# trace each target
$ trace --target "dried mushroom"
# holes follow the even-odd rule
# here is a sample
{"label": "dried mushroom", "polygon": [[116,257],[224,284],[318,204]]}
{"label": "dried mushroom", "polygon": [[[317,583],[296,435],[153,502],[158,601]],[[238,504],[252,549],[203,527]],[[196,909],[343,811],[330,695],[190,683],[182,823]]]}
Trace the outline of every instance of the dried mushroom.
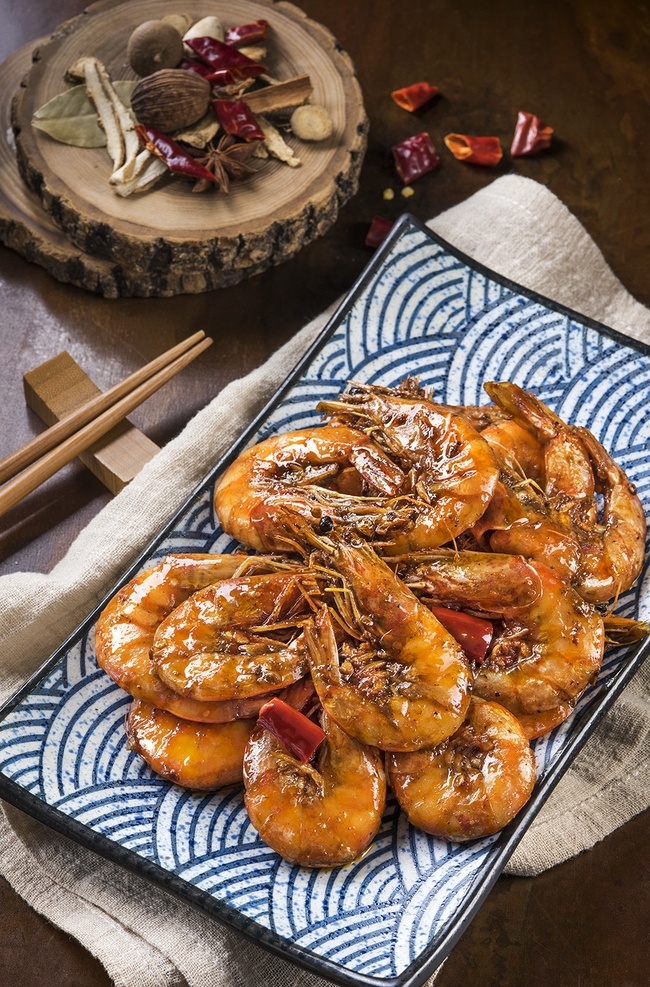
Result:
{"label": "dried mushroom", "polygon": [[176,67],[183,58],[184,51],[182,38],[179,32],[171,23],[160,20],[149,20],[141,24],[132,32],[127,45],[127,56],[132,69],[138,76],[146,76],[160,69]]}

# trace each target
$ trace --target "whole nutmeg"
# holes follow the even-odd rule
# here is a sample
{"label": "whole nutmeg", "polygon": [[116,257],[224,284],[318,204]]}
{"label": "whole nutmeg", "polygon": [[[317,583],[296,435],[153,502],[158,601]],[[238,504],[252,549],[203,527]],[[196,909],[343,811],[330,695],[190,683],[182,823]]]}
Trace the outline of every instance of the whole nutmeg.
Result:
{"label": "whole nutmeg", "polygon": [[135,87],[131,99],[131,107],[138,121],[157,130],[168,133],[190,126],[204,116],[210,106],[211,88],[209,82],[197,73],[181,69],[163,69],[141,79]]}
{"label": "whole nutmeg", "polygon": [[183,40],[178,30],[171,23],[160,20],[149,20],[139,25],[132,33],[127,44],[127,57],[134,72],[140,76],[146,76],[158,70],[177,66],[184,56]]}

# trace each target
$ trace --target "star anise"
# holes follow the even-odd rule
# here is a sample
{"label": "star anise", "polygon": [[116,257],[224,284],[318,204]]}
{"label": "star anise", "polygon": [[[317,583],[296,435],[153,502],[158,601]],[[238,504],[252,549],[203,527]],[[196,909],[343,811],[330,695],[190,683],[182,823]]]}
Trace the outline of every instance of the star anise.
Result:
{"label": "star anise", "polygon": [[[260,141],[238,141],[234,136],[225,134],[216,145],[212,141],[206,146],[197,160],[216,177],[219,190],[228,194],[231,179],[235,180],[255,173],[256,169],[250,166],[247,162],[255,153]],[[204,180],[198,180],[193,187],[193,191],[201,192],[214,187],[214,183]]]}

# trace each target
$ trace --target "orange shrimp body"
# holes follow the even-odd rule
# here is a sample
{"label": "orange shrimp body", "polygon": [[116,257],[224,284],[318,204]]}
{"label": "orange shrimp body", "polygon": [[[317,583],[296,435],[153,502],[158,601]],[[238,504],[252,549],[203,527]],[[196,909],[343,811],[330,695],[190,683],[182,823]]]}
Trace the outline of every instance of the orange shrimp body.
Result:
{"label": "orange shrimp body", "polygon": [[358,858],[370,844],[379,828],[385,806],[386,782],[382,756],[380,752],[353,739],[323,712],[320,723],[327,736],[315,755],[315,762],[303,764],[287,751],[269,731],[259,725],[255,729],[246,748],[244,761],[245,805],[252,823],[263,841],[288,861],[306,867],[332,867],[346,864]]}
{"label": "orange shrimp body", "polygon": [[[543,451],[543,479],[539,465],[531,465],[533,457],[517,456],[526,445],[520,438],[504,455],[503,450],[513,435],[505,436],[504,426],[490,426],[482,433],[501,457],[503,487],[478,524],[476,533],[494,551],[522,554],[542,560],[569,578],[582,597],[592,603],[605,603],[633,585],[642,569],[645,547],[646,521],[642,505],[633,485],[589,430],[566,424],[531,393],[507,382],[491,382],[484,386],[494,401],[530,434],[529,451],[538,443]],[[520,472],[518,478],[514,463],[519,457],[534,479],[540,478],[543,486],[537,492],[527,487]],[[603,510],[600,518],[595,493],[603,494]]]}
{"label": "orange shrimp body", "polygon": [[553,570],[541,563],[515,556],[475,552],[455,552],[439,550],[398,564],[398,571],[408,586],[424,601],[478,612],[499,619],[494,639],[485,659],[474,667],[474,694],[500,703],[516,715],[538,714],[568,703],[573,704],[596,677],[602,663],[605,641],[604,618],[588,604]]}
{"label": "orange shrimp body", "polygon": [[386,768],[389,782],[401,807],[414,826],[442,839],[460,842],[492,835],[512,820],[531,797],[536,777],[535,758],[525,734],[517,719],[499,704],[473,699],[465,722],[451,737],[432,749],[408,753],[391,753],[386,756]]}
{"label": "orange shrimp body", "polygon": [[174,609],[199,589],[251,569],[259,571],[274,566],[270,560],[252,558],[244,554],[220,555],[196,554],[168,555],[158,564],[139,574],[115,594],[98,618],[95,634],[96,661],[118,685],[135,698],[144,700],[179,717],[200,722],[221,722],[254,716],[264,701],[263,696],[219,702],[204,702],[180,695],[160,680],[150,659],[150,652],[157,628]]}
{"label": "orange shrimp body", "polygon": [[[379,532],[399,534],[405,525],[413,527],[414,504],[409,503],[409,517],[404,521],[395,500],[406,478],[400,468],[365,433],[343,426],[325,426],[288,432],[265,440],[242,453],[226,470],[216,487],[214,497],[215,510],[223,530],[245,544],[260,551],[275,550],[280,551],[295,550],[295,538],[281,522],[286,508],[317,528],[324,516],[329,519],[328,523],[353,529],[366,538],[371,538]],[[388,502],[396,506],[395,515],[389,523],[386,518]]]}
{"label": "orange shrimp body", "polygon": [[472,526],[484,512],[493,495],[499,475],[498,465],[488,444],[464,416],[428,399],[425,392],[412,382],[406,382],[400,389],[355,384],[350,392],[341,395],[339,399],[320,402],[317,409],[336,421],[366,432],[406,474],[407,484],[401,490],[430,505],[425,531],[414,537],[403,537],[387,542],[377,539],[373,541],[386,555],[444,545]]}
{"label": "orange shrimp body", "polygon": [[317,581],[308,570],[297,569],[293,571],[234,577],[209,586],[193,595],[175,609],[156,629],[150,653],[153,664],[161,680],[176,692],[199,701],[221,701],[242,699],[282,689],[301,678],[308,670],[306,651],[299,627],[311,610],[310,603],[319,593]]}
{"label": "orange shrimp body", "polygon": [[462,721],[469,703],[471,673],[461,647],[432,614],[395,575],[368,545],[328,544],[321,539],[332,565],[344,579],[344,588],[337,600],[347,623],[355,625],[355,636],[339,645],[337,632],[327,607],[323,607],[305,630],[312,679],[322,705],[344,730],[361,742],[387,750],[414,750],[437,743],[454,732]]}
{"label": "orange shrimp body", "polygon": [[256,723],[256,719],[242,719],[224,723],[198,723],[183,719],[141,700],[133,700],[127,717],[126,730],[130,748],[138,753],[159,776],[176,784],[190,789],[211,791],[224,786],[241,783],[243,779],[243,764],[244,750]]}

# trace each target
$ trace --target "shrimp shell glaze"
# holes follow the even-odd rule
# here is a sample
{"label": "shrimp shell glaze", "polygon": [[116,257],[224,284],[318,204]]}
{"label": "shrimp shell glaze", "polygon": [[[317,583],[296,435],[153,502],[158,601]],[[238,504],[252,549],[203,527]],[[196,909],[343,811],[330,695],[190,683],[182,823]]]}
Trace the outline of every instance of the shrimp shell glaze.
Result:
{"label": "shrimp shell glaze", "polygon": [[264,842],[289,862],[307,867],[332,867],[344,865],[358,858],[371,843],[379,828],[385,806],[386,784],[382,754],[377,750],[359,743],[342,730],[326,713],[322,713],[320,723],[327,736],[316,753],[314,762],[302,763],[285,749],[271,733],[259,724],[253,732],[244,754],[245,805],[252,824]]}
{"label": "shrimp shell glaze", "polygon": [[407,585],[425,602],[459,609],[498,619],[493,640],[485,659],[475,665],[473,691],[478,696],[499,702],[514,714],[538,714],[566,703],[573,704],[596,677],[601,666],[605,641],[605,627],[602,615],[584,601],[558,573],[541,563],[515,556],[466,551],[457,553],[439,550],[399,563],[398,572]]}
{"label": "shrimp shell glaze", "polygon": [[[288,508],[316,528],[325,516],[329,524],[350,527],[368,539],[379,532],[399,531],[413,526],[414,505],[409,501],[400,514],[400,504],[395,499],[405,481],[404,474],[374,442],[363,433],[343,426],[325,426],[284,433],[265,440],[242,453],[226,470],[216,487],[214,497],[215,510],[224,531],[245,544],[260,551],[294,549],[295,542],[282,523],[283,512]],[[395,508],[393,518],[389,519],[388,503]]]}
{"label": "shrimp shell glaze", "polygon": [[150,659],[150,652],[157,627],[173,610],[193,593],[206,586],[245,571],[272,571],[278,564],[273,559],[255,558],[244,554],[216,555],[188,553],[168,556],[151,568],[140,573],[116,593],[101,613],[96,625],[95,644],[97,662],[117,684],[136,699],[142,699],[185,719],[219,723],[255,715],[264,701],[263,697],[219,702],[200,702],[177,694],[159,678]]}
{"label": "shrimp shell glaze", "polygon": [[437,547],[451,541],[472,526],[484,512],[493,495],[499,475],[499,468],[489,445],[464,416],[429,400],[424,391],[407,382],[400,388],[393,389],[367,385],[353,384],[351,392],[342,394],[339,399],[320,402],[316,409],[336,421],[366,432],[405,473],[408,481],[401,490],[430,505],[430,511],[426,518],[426,530],[409,540],[405,537],[390,545],[378,542],[384,554],[398,554],[403,551]]}
{"label": "shrimp shell glaze", "polygon": [[304,676],[308,670],[306,651],[300,628],[319,598],[319,585],[310,571],[298,569],[294,571],[235,577],[221,581],[195,593],[175,609],[156,629],[150,654],[153,664],[161,680],[177,693],[201,702],[243,699],[282,689]]}
{"label": "shrimp shell glaze", "polygon": [[[544,457],[544,500],[553,526],[564,531],[566,544],[575,557],[570,562],[572,584],[585,599],[593,603],[605,603],[631,587],[639,576],[644,562],[646,523],[643,507],[633,485],[591,432],[584,427],[567,425],[531,393],[509,382],[489,382],[485,387],[490,396],[542,445]],[[526,524],[519,520],[510,526],[504,525],[489,538],[492,550],[522,553],[549,561],[543,524],[536,533],[526,529]],[[599,512],[595,493],[603,494],[603,510]],[[558,569],[565,563],[560,555]]]}
{"label": "shrimp shell glaze", "polygon": [[241,783],[243,779],[243,760],[245,747],[256,724],[256,719],[242,719],[224,723],[199,723],[180,718],[141,700],[133,700],[126,721],[126,730],[130,749],[135,750],[160,777],[189,789],[212,791],[224,786]]}
{"label": "shrimp shell glaze", "polygon": [[367,544],[336,544],[319,539],[333,568],[344,578],[343,590],[332,596],[353,636],[341,635],[339,622],[334,624],[328,607],[323,607],[305,630],[312,679],[323,707],[342,728],[359,741],[387,750],[412,750],[434,745],[455,731],[463,720],[470,700],[471,671],[459,644]]}
{"label": "shrimp shell glaze", "polygon": [[517,719],[499,704],[473,699],[466,720],[455,734],[433,749],[403,754],[387,754],[386,766],[389,782],[399,803],[412,825],[442,839],[459,842],[489,836],[499,831],[516,816],[531,796],[536,778],[535,758],[525,734]]}

